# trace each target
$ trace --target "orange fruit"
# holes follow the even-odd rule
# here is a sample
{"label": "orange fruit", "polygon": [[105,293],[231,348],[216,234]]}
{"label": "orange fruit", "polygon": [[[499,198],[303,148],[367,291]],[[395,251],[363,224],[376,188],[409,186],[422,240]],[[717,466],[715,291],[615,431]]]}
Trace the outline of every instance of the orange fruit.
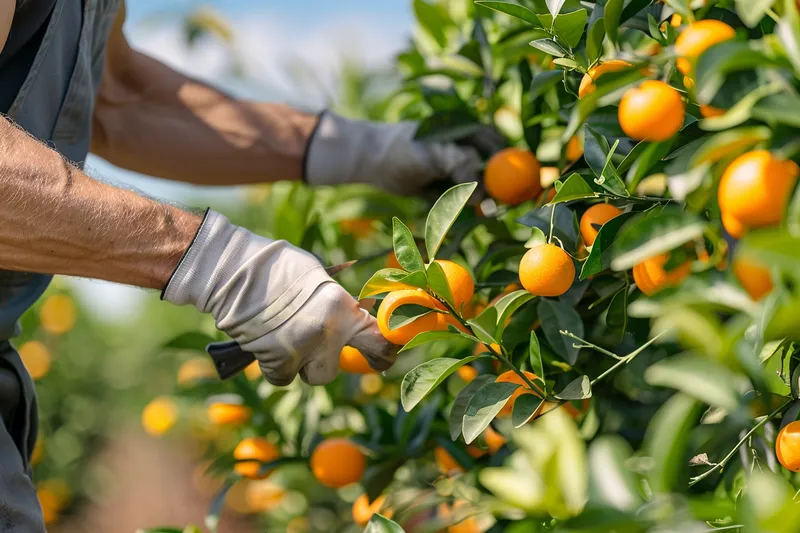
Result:
{"label": "orange fruit", "polygon": [[580,220],[580,229],[581,235],[586,246],[592,246],[597,236],[599,230],[594,227],[594,225],[601,226],[622,213],[620,209],[610,204],[604,203],[600,204],[596,204],[590,207],[585,211]]}
{"label": "orange fruit", "polygon": [[446,449],[438,445],[434,450],[434,455],[437,466],[442,474],[449,475],[464,472],[464,467],[455,459],[452,456]]}
{"label": "orange fruit", "polygon": [[524,287],[528,292],[537,296],[545,296],[554,297],[565,293],[571,286],[575,277],[575,268],[572,258],[560,247],[550,244],[542,244],[532,248],[526,252],[520,263],[519,270],[520,279]]}
{"label": "orange fruit", "polygon": [[737,232],[741,235],[749,228],[777,225],[781,222],[784,210],[796,183],[800,170],[797,164],[790,160],[779,159],[767,150],[754,150],[737,157],[725,170],[720,181],[718,191],[718,201],[724,225],[731,235],[736,236],[730,229],[739,229],[734,226],[728,227],[732,219],[739,222],[744,229]]}
{"label": "orange fruit", "polygon": [[357,482],[361,480],[366,469],[366,458],[363,452],[353,443],[349,440],[344,438],[333,438],[322,441],[314,450],[310,459],[310,467],[316,479],[322,484],[330,488],[340,488]]}
{"label": "orange fruit", "polygon": [[150,436],[161,436],[168,432],[175,424],[178,418],[179,410],[173,399],[163,396],[154,399],[142,410],[141,422],[144,429]]}
{"label": "orange fruit", "polygon": [[706,118],[711,118],[721,116],[725,114],[727,110],[718,108],[708,105],[700,105],[699,108],[701,115]]}
{"label": "orange fruit", "polygon": [[568,161],[575,161],[583,155],[583,148],[582,144],[580,140],[577,136],[573,136],[568,141],[565,153],[566,159]]}
{"label": "orange fruit", "polygon": [[263,376],[261,369],[257,361],[254,361],[244,369],[244,374],[247,379],[251,381],[262,378]]}
{"label": "orange fruit", "polygon": [[443,330],[447,330],[447,321],[445,315],[441,313],[432,312],[422,316],[411,322],[395,329],[389,329],[388,321],[394,311],[402,305],[416,305],[432,309],[441,309],[441,305],[432,297],[421,289],[403,289],[390,292],[382,301],[377,312],[377,320],[380,331],[387,340],[398,345],[406,344],[418,334],[423,332]]}
{"label": "orange fruit", "polygon": [[360,351],[355,348],[348,346],[344,346],[340,353],[339,362],[339,368],[343,371],[356,374],[366,374],[375,373],[376,371],[372,369],[367,360]]}
{"label": "orange fruit", "polygon": [[46,345],[39,341],[34,340],[23,343],[19,348],[18,353],[25,367],[32,379],[36,380],[42,378],[48,373],[51,366],[51,355]]}
{"label": "orange fruit", "polygon": [[698,57],[706,50],[714,45],[735,38],[735,30],[727,24],[719,20],[710,19],[693,22],[681,32],[675,43],[675,50],[677,57],[677,69],[686,76],[690,74]]}
{"label": "orange fruit", "polygon": [[58,520],[62,506],[58,494],[53,493],[50,489],[43,487],[36,489],[37,497],[39,501],[42,512],[44,523],[47,525],[53,524]]}
{"label": "orange fruit", "polygon": [[759,300],[773,290],[773,284],[771,274],[769,269],[764,265],[751,259],[744,257],[737,257],[733,262],[733,271],[736,278],[753,300]]}
{"label": "orange fruit", "polygon": [[495,200],[510,205],[516,205],[536,198],[542,189],[540,178],[541,165],[531,152],[515,148],[506,148],[496,153],[487,161],[484,172],[484,185],[488,194]]}
{"label": "orange fruit", "polygon": [[360,380],[360,388],[363,393],[368,396],[371,396],[379,393],[383,387],[383,379],[379,373],[370,373],[362,376]]}
{"label": "orange fruit", "polygon": [[636,140],[644,140],[658,142],[668,140],[677,133],[683,125],[685,110],[685,105],[679,92],[664,82],[653,80],[646,80],[636,88],[627,89],[622,98],[618,110],[618,117],[620,125],[627,136]]}
{"label": "orange fruit", "polygon": [[244,405],[229,403],[216,402],[210,404],[207,409],[207,415],[209,420],[213,423],[219,425],[240,425],[246,423],[250,419],[252,412],[250,408]]}
{"label": "orange fruit", "polygon": [[[496,378],[495,382],[501,383],[512,383],[522,385],[515,390],[507,402],[497,416],[499,418],[511,416],[516,399],[524,394],[532,394],[540,396],[536,391],[530,389],[523,379],[512,369],[501,374]],[[531,382],[539,378],[533,373],[525,371],[524,373]]]}
{"label": "orange fruit", "polygon": [[218,375],[213,363],[210,359],[203,357],[199,357],[188,360],[181,364],[178,370],[176,379],[178,385],[184,387],[191,386],[201,381],[208,380],[217,379]]}
{"label": "orange fruit", "polygon": [[782,466],[787,469],[794,472],[800,472],[800,421],[792,421],[783,428],[777,436],[775,446],[777,458]]}
{"label": "orange fruit", "polygon": [[740,239],[746,233],[747,229],[739,220],[732,216],[724,213],[721,214],[721,219],[723,226],[727,232],[730,236],[736,239]]}
{"label": "orange fruit", "polygon": [[56,335],[65,333],[72,329],[77,317],[77,313],[75,305],[72,299],[67,294],[58,294],[50,296],[46,299],[40,310],[40,322],[43,329],[52,334]]}
{"label": "orange fruit", "polygon": [[461,265],[452,261],[446,260],[434,260],[442,269],[447,280],[455,305],[455,309],[460,312],[464,305],[468,304],[474,295],[475,284],[469,272]]}
{"label": "orange fruit", "polygon": [[452,507],[442,502],[437,509],[439,517],[443,522],[452,523],[446,528],[447,533],[482,533],[476,517],[467,515],[467,513],[463,511],[456,513],[457,510],[469,506],[468,502],[462,500],[458,500],[453,503]]}
{"label": "orange fruit", "polygon": [[368,237],[374,231],[374,219],[370,218],[356,218],[358,219],[341,220],[339,223],[342,233],[351,235],[360,238]]}
{"label": "orange fruit", "polygon": [[257,512],[265,512],[275,509],[281,505],[286,495],[285,489],[269,480],[263,480],[259,481],[254,481],[247,484],[245,494],[247,506]]}
{"label": "orange fruit", "polygon": [[402,266],[400,265],[394,252],[390,252],[387,256],[386,261],[386,268],[402,269]]}
{"label": "orange fruit", "polygon": [[384,508],[385,500],[385,496],[381,495],[370,504],[367,494],[363,493],[353,502],[352,511],[353,522],[360,527],[365,527],[375,513],[379,513],[386,518],[391,519],[394,511],[390,508]]}
{"label": "orange fruit", "polygon": [[670,256],[668,252],[647,259],[634,266],[633,271],[634,280],[638,288],[645,294],[650,296],[667,287],[674,286],[680,284],[690,273],[691,262],[688,261],[668,272],[663,268]]}
{"label": "orange fruit", "polygon": [[579,88],[578,94],[579,98],[583,98],[585,96],[595,91],[595,82],[599,77],[608,72],[618,71],[633,66],[629,63],[621,60],[610,60],[599,64],[589,69],[588,73],[583,76]]}
{"label": "orange fruit", "polygon": [[[483,432],[483,440],[487,447],[489,455],[493,455],[497,453],[497,451],[505,445],[506,441],[504,437],[498,433],[489,425]],[[487,451],[475,445],[470,445],[467,450],[470,455],[475,458],[479,458],[486,455]]]}
{"label": "orange fruit", "polygon": [[478,372],[473,366],[466,365],[458,368],[457,373],[460,378],[467,383],[472,381],[478,376]]}
{"label": "orange fruit", "polygon": [[537,198],[537,204],[541,204],[543,205],[548,203],[556,196],[556,191],[554,187],[550,187],[542,192]]}
{"label": "orange fruit", "polygon": [[31,456],[30,462],[31,466],[35,466],[41,462],[44,457],[45,450],[44,437],[42,434],[39,434],[36,440]]}
{"label": "orange fruit", "polygon": [[239,442],[233,452],[234,459],[239,460],[248,460],[243,462],[239,462],[234,465],[234,471],[246,478],[253,479],[263,479],[270,475],[271,471],[264,473],[259,473],[262,464],[272,462],[280,457],[280,450],[275,444],[263,438],[254,437],[250,438],[246,438]]}

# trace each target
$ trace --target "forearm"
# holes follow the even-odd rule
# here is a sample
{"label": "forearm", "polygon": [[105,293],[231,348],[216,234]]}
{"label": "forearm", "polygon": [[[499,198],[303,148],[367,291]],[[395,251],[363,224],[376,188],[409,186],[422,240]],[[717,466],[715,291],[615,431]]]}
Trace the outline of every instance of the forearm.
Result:
{"label": "forearm", "polygon": [[131,50],[127,53],[114,54],[115,63],[108,62],[95,113],[92,151],[118,166],[158,177],[206,185],[226,185],[301,179],[306,145],[316,123],[316,117],[283,105],[240,101],[200,82],[188,78],[151,58]]}
{"label": "forearm", "polygon": [[92,179],[68,163],[58,154],[5,120],[0,120],[0,269],[77,276],[106,280],[144,287],[162,289],[190,243],[200,222],[200,217]]}

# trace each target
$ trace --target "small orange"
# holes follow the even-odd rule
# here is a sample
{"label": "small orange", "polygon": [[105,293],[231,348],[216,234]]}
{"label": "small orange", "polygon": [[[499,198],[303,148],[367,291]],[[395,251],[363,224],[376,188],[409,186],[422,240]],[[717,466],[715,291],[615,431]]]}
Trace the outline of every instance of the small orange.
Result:
{"label": "small orange", "polygon": [[310,459],[310,467],[316,479],[322,484],[330,488],[340,488],[357,482],[361,480],[366,469],[366,457],[359,447],[346,438],[332,438],[322,441],[314,450]]}
{"label": "small orange", "polygon": [[272,462],[280,457],[280,450],[275,444],[263,438],[254,437],[252,438],[246,438],[239,442],[233,452],[234,459],[239,460],[248,460],[243,462],[237,462],[234,466],[234,471],[246,478],[253,479],[263,479],[271,474],[271,470],[264,473],[259,473],[262,464]]}
{"label": "small orange", "polygon": [[634,281],[639,289],[646,295],[650,296],[667,287],[678,285],[690,274],[691,262],[688,261],[681,265],[667,272],[664,267],[670,256],[668,252],[647,259],[634,266],[633,273]]}
{"label": "small orange", "polygon": [[209,405],[207,409],[207,414],[208,418],[212,423],[220,425],[240,425],[246,423],[250,419],[252,412],[250,408],[243,405],[231,403],[214,402]]}
{"label": "small orange", "polygon": [[706,118],[711,118],[721,116],[725,114],[727,110],[718,108],[708,105],[700,105],[699,108],[701,115]]}
{"label": "small orange", "polygon": [[363,493],[353,502],[352,511],[353,522],[360,527],[365,527],[375,513],[379,513],[390,520],[394,514],[392,508],[384,508],[386,498],[382,495],[377,498],[370,504],[367,494]]}
{"label": "small orange", "polygon": [[441,267],[448,282],[448,285],[452,294],[455,305],[455,309],[460,312],[465,304],[468,304],[474,295],[475,284],[469,272],[461,265],[452,261],[446,260],[434,260]]}
{"label": "small orange", "polygon": [[610,60],[599,64],[589,69],[588,73],[583,76],[579,88],[578,94],[579,98],[583,98],[585,96],[595,91],[595,81],[605,73],[618,71],[633,66],[629,63],[621,60]]}
{"label": "small orange", "polygon": [[55,294],[46,299],[40,310],[40,322],[43,329],[48,332],[55,335],[66,333],[74,326],[77,316],[77,312],[76,307],[72,299],[67,294]]}
{"label": "small orange", "polygon": [[567,161],[575,161],[583,155],[583,147],[581,141],[577,136],[572,136],[569,140],[567,144],[565,152],[565,156]]}
{"label": "small orange", "polygon": [[58,520],[62,507],[58,495],[55,494],[50,490],[46,488],[37,488],[36,492],[40,505],[44,522],[46,525],[50,525],[54,523]]}
{"label": "small orange", "polygon": [[179,386],[188,387],[196,384],[199,382],[207,380],[214,380],[218,378],[217,372],[211,360],[205,357],[199,357],[190,359],[181,364],[178,370],[176,379]]}
{"label": "small orange", "polygon": [[777,458],[782,466],[787,469],[794,472],[800,472],[800,421],[792,421],[783,428],[777,436],[775,446]]}
{"label": "small orange", "polygon": [[144,429],[150,436],[162,436],[175,426],[179,416],[179,409],[172,397],[162,396],[153,400],[143,409],[141,417],[141,422]]}
{"label": "small orange", "polygon": [[[509,399],[497,416],[500,418],[511,416],[516,399],[524,394],[533,394],[537,396],[542,396],[535,391],[530,389],[523,379],[512,369],[501,374],[496,378],[495,382],[502,383],[512,383],[522,385],[514,391]],[[539,378],[533,373],[525,371],[524,373],[531,382]]]}
{"label": "small orange", "polygon": [[733,271],[735,276],[744,289],[748,292],[752,299],[758,301],[774,289],[770,270],[765,265],[745,257],[738,256],[733,262]]}
{"label": "small orange", "polygon": [[737,157],[725,170],[719,184],[718,193],[718,204],[727,230],[733,235],[725,220],[736,219],[745,229],[776,225],[781,222],[785,207],[794,189],[800,170],[797,164],[790,160],[779,159],[767,150],[754,150]]}
{"label": "small orange", "polygon": [[374,230],[374,219],[370,218],[357,218],[355,219],[341,220],[339,223],[342,233],[350,235],[359,238],[365,238],[372,234]]}
{"label": "small orange", "polygon": [[605,203],[597,204],[590,207],[585,211],[580,220],[580,229],[581,235],[586,246],[592,246],[597,236],[599,229],[595,228],[594,225],[601,226],[610,220],[620,215],[622,211],[613,205]]}
{"label": "small orange", "polygon": [[[507,442],[505,438],[490,426],[488,426],[482,434],[482,439],[488,449],[488,455],[495,455]],[[487,451],[475,445],[468,446],[467,452],[474,458],[479,458],[487,454]]]}
{"label": "small orange", "polygon": [[452,523],[447,528],[447,533],[481,533],[481,529],[475,516],[468,515],[463,511],[457,512],[457,510],[467,507],[470,504],[464,500],[456,500],[451,507],[445,503],[441,503],[437,509],[439,517],[443,522]]}
{"label": "small orange", "polygon": [[42,378],[48,373],[52,363],[52,358],[49,350],[45,344],[37,340],[31,340],[21,345],[17,351],[25,367],[32,379],[37,380]]}
{"label": "small orange", "polygon": [[536,198],[542,189],[540,178],[541,165],[532,152],[515,148],[506,148],[496,153],[487,161],[484,172],[484,185],[488,194],[495,200],[510,205],[517,205]]}
{"label": "small orange", "polygon": [[747,231],[747,229],[739,220],[732,216],[724,213],[721,214],[721,219],[723,226],[729,235],[735,239],[739,239],[744,236]]}
{"label": "small orange", "polygon": [[681,32],[675,43],[675,52],[678,57],[677,64],[678,70],[685,75],[689,75],[692,70],[697,59],[704,51],[714,45],[735,38],[735,30],[727,24],[721,21],[713,19],[695,21]]}
{"label": "small orange", "polygon": [[618,117],[620,125],[625,134],[632,139],[659,142],[667,140],[674,136],[683,125],[685,110],[685,105],[679,92],[662,81],[646,80],[637,88],[628,89],[622,97],[618,110]]}
{"label": "small orange", "polygon": [[473,366],[466,365],[458,368],[457,373],[460,378],[467,383],[472,381],[478,376],[478,372]]}
{"label": "small orange", "polygon": [[377,314],[377,320],[380,331],[387,340],[398,345],[406,344],[419,333],[430,331],[442,331],[447,329],[447,320],[444,314],[435,312],[428,313],[407,324],[395,329],[390,329],[388,321],[394,311],[402,305],[417,305],[432,309],[441,309],[441,305],[432,297],[421,289],[404,289],[390,292],[380,304]]}
{"label": "small orange", "polygon": [[339,368],[343,371],[356,374],[368,374],[377,372],[369,365],[367,360],[359,350],[349,346],[344,346],[340,353],[339,360]]}
{"label": "small orange", "polygon": [[261,379],[263,376],[261,369],[257,361],[253,361],[252,363],[245,368],[244,373],[245,377],[249,380],[252,381],[257,379]]}
{"label": "small orange", "polygon": [[386,268],[403,269],[399,262],[394,252],[390,252],[387,256],[386,261]]}
{"label": "small orange", "polygon": [[552,297],[564,294],[571,287],[575,277],[575,268],[572,258],[560,247],[550,244],[542,244],[532,248],[526,252],[520,263],[519,270],[520,279],[525,289],[532,295]]}
{"label": "small orange", "polygon": [[37,438],[31,456],[30,462],[31,466],[35,466],[39,464],[44,457],[45,451],[44,436],[40,433]]}
{"label": "small orange", "polygon": [[273,510],[279,507],[286,497],[286,492],[284,488],[269,480],[262,480],[260,481],[254,481],[247,484],[245,497],[247,505],[256,512],[265,512]]}
{"label": "small orange", "polygon": [[452,456],[446,449],[438,445],[434,450],[434,455],[436,463],[441,473],[446,475],[450,475],[464,472],[464,467],[457,461]]}
{"label": "small orange", "polygon": [[543,205],[549,203],[554,198],[557,193],[554,187],[550,187],[542,192],[537,198],[537,204]]}

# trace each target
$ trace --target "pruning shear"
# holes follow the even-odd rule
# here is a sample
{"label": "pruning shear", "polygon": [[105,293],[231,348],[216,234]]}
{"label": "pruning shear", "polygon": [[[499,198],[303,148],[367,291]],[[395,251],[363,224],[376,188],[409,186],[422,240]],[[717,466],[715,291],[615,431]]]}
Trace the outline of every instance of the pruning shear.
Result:
{"label": "pruning shear", "polygon": [[[245,350],[235,341],[211,342],[205,349],[211,357],[217,371],[221,379],[228,379],[239,373],[256,360],[254,354]],[[333,276],[355,264],[357,260],[347,262],[325,268],[325,272],[330,276]]]}

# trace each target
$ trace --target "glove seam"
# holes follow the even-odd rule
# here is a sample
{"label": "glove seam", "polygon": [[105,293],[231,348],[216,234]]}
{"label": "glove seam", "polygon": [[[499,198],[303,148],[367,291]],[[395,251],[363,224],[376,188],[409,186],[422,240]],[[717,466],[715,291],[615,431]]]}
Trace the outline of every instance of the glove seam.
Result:
{"label": "glove seam", "polygon": [[193,237],[191,242],[182,255],[177,265],[171,274],[160,294],[160,300],[164,301],[166,293],[169,286],[184,263],[187,257],[194,246],[205,226],[208,219],[211,208],[207,206],[200,224]]}

